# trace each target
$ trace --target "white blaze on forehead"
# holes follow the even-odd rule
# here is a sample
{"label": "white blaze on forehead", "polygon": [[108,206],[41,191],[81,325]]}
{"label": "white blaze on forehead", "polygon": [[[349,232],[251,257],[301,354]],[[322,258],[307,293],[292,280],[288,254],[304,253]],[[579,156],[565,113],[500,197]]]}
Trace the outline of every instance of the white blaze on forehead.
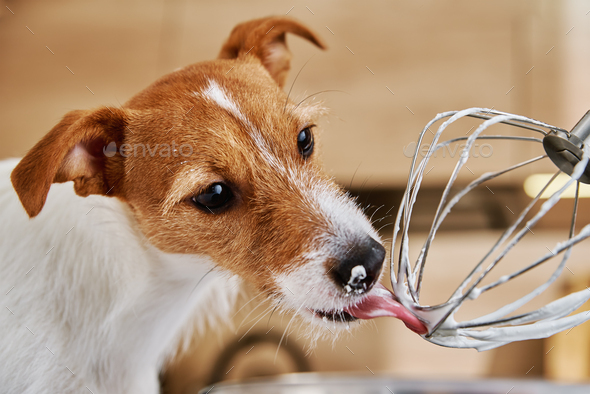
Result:
{"label": "white blaze on forehead", "polygon": [[202,96],[213,102],[230,113],[235,117],[246,125],[252,127],[251,123],[249,121],[243,114],[236,103],[231,97],[215,80],[209,79],[207,87],[203,91]]}
{"label": "white blaze on forehead", "polygon": [[216,104],[227,111],[240,121],[248,128],[248,132],[253,141],[254,144],[258,149],[262,157],[276,170],[284,173],[287,170],[281,161],[272,151],[269,144],[264,138],[262,134],[246,117],[240,110],[236,102],[231,97],[216,81],[209,79],[208,81],[208,85],[204,90],[202,96]]}
{"label": "white blaze on forehead", "polygon": [[269,144],[264,138],[259,130],[254,129],[250,131],[250,135],[255,145],[258,149],[261,155],[268,164],[276,171],[285,174],[287,173],[287,169],[283,162],[273,153]]}

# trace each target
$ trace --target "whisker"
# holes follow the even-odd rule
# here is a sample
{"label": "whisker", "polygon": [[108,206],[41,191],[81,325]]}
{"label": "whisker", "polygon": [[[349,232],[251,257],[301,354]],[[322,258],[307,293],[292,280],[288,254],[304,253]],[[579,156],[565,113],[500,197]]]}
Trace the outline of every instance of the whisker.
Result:
{"label": "whisker", "polygon": [[203,279],[217,268],[218,267],[213,267],[202,276],[197,283],[193,288],[189,294],[187,298],[187,299],[190,298],[190,297],[199,284],[203,281]]}
{"label": "whisker", "polygon": [[263,300],[254,308],[247,314],[238,326],[237,330],[239,330],[243,325],[252,313],[261,306],[264,302],[264,300]]}
{"label": "whisker", "polygon": [[255,327],[258,322],[264,318],[268,312],[269,312],[270,308],[267,308],[263,313],[263,315],[243,334],[238,341],[239,342]]}
{"label": "whisker", "polygon": [[245,324],[249,324],[253,321],[257,319],[262,315],[264,314],[265,315],[270,311],[273,306],[272,305],[268,305],[263,311],[264,312],[259,313],[256,317],[253,318]]}
{"label": "whisker", "polygon": [[295,83],[297,80],[300,74],[306,66],[313,58],[316,55],[312,55],[303,65],[299,71],[296,75],[288,92],[283,111],[283,115],[285,113],[286,107],[287,106],[290,95]]}
{"label": "whisker", "polygon": [[348,189],[350,190],[352,188],[352,184],[354,180],[356,174],[360,167],[362,163],[362,161],[361,161],[355,170],[353,174],[350,182],[349,185]]}
{"label": "whisker", "polygon": [[369,175],[369,176],[365,178],[365,179],[361,185],[359,191],[362,191],[363,189],[364,188],[371,177],[371,175]]}
{"label": "whisker", "polygon": [[387,218],[392,217],[394,216],[392,215],[386,215],[382,217],[378,219],[377,219],[373,222],[371,223],[374,225],[382,221]]}
{"label": "whisker", "polygon": [[236,312],[232,317],[232,319],[236,317],[237,314],[241,311],[248,305],[257,298],[262,295],[263,295],[263,293],[259,293],[259,294],[255,296],[252,298],[236,311]]}
{"label": "whisker", "polygon": [[305,302],[301,304],[301,305],[293,315],[290,320],[285,329],[278,344],[274,359],[273,364],[277,362],[276,361],[280,347],[290,326],[297,315],[297,314],[301,309],[305,303]]}
{"label": "whisker", "polygon": [[377,231],[378,232],[379,232],[384,228],[390,225],[392,225],[395,223],[386,223],[386,224],[380,227]]}
{"label": "whisker", "polygon": [[374,216],[379,210],[380,209],[385,206],[383,205],[380,206],[375,210],[371,216],[370,216],[369,220],[371,223]]}
{"label": "whisker", "polygon": [[323,93],[332,92],[346,93],[346,92],[339,90],[323,90],[310,95],[309,95],[299,102],[295,107],[290,110],[288,121],[289,119],[289,122],[292,117],[293,113],[302,103],[315,96]]}
{"label": "whisker", "polygon": [[283,295],[277,302],[275,307],[269,317],[267,324],[267,327],[270,323],[270,321],[274,313],[278,308],[284,297]]}

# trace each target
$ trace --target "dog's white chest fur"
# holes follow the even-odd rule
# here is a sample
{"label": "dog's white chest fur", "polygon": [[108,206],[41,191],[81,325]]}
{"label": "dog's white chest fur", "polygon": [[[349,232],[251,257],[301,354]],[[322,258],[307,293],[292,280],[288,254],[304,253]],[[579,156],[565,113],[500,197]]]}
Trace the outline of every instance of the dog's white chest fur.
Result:
{"label": "dog's white chest fur", "polygon": [[205,325],[213,311],[221,315],[227,315],[238,291],[239,280],[212,269],[214,265],[206,256],[165,254],[150,246],[137,229],[128,207],[117,199],[94,196],[83,198],[76,196],[70,183],[53,185],[43,212],[33,219],[27,217],[10,182],[9,176],[17,160],[0,161],[0,291],[3,309],[0,325],[0,384],[3,393],[81,393],[88,388],[94,393],[136,393],[149,394],[158,392],[157,373],[165,359],[173,353],[195,322],[197,327]]}

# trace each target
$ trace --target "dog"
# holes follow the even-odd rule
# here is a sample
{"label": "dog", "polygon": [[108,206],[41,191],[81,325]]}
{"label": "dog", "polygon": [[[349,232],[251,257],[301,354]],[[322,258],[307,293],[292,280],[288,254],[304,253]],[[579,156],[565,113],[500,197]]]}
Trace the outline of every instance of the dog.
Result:
{"label": "dog", "polygon": [[269,17],[240,24],[232,31],[216,60],[193,64],[163,77],[119,107],[71,111],[21,159],[0,162],[0,288],[5,306],[0,325],[0,385],[2,393],[133,393],[150,394],[159,392],[158,373],[183,341],[205,326],[230,315],[242,282],[247,282],[285,310],[291,310],[314,326],[329,323],[339,330],[354,320],[385,316],[399,317],[413,331],[425,333],[424,325],[401,305],[379,282],[386,253],[374,228],[353,200],[318,165],[317,120],[324,110],[307,100],[294,103],[282,89],[291,64],[285,37],[287,33],[298,35],[323,50],[326,46],[316,33],[293,19]]}

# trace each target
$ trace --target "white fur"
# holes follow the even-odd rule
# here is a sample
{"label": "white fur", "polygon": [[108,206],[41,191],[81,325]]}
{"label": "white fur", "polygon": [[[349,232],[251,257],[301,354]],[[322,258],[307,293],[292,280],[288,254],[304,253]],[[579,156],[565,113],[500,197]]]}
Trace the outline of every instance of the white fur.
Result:
{"label": "white fur", "polygon": [[[291,182],[306,191],[303,195],[308,197],[307,204],[328,220],[330,227],[329,231],[311,242],[314,248],[302,256],[297,269],[278,276],[277,282],[282,294],[282,305],[288,309],[298,310],[300,314],[313,317],[313,311],[337,311],[359,302],[364,297],[351,293],[343,294],[342,289],[335,284],[326,269],[325,263],[327,259],[343,259],[357,243],[369,236],[379,241],[379,236],[357,206],[349,199],[340,194],[327,183],[320,182],[305,186],[305,180],[301,175],[291,173]],[[332,322],[335,326],[338,322]]]}
{"label": "white fur", "polygon": [[226,110],[239,120],[246,125],[251,126],[249,121],[241,112],[239,108],[235,102],[225,90],[213,79],[208,79],[208,86],[204,88],[202,95],[206,98],[212,101],[222,108]]}
{"label": "white fur", "polygon": [[44,210],[35,218],[29,220],[10,183],[9,176],[17,160],[0,161],[0,295],[2,302],[0,325],[0,393],[36,393],[153,394],[159,391],[157,376],[166,358],[175,353],[182,341],[184,333],[189,334],[194,321],[202,327],[215,312],[218,316],[228,316],[238,290],[239,279],[216,270],[209,273],[214,264],[205,256],[165,254],[147,243],[140,233],[127,206],[116,199],[97,196],[82,198],[75,195],[71,183],[52,185]]}
{"label": "white fur", "polygon": [[261,155],[270,166],[277,172],[282,174],[286,174],[287,170],[284,164],[279,160],[275,154],[273,154],[269,144],[263,137],[261,132],[255,128],[252,128],[250,135],[252,139],[254,144],[257,148]]}
{"label": "white fur", "polygon": [[245,126],[246,126],[254,144],[258,149],[262,157],[278,172],[285,173],[286,169],[282,163],[273,153],[268,143],[264,138],[261,133],[241,111],[238,105],[228,92],[226,92],[214,79],[208,79],[208,85],[203,89],[202,96],[216,104],[227,111]]}

